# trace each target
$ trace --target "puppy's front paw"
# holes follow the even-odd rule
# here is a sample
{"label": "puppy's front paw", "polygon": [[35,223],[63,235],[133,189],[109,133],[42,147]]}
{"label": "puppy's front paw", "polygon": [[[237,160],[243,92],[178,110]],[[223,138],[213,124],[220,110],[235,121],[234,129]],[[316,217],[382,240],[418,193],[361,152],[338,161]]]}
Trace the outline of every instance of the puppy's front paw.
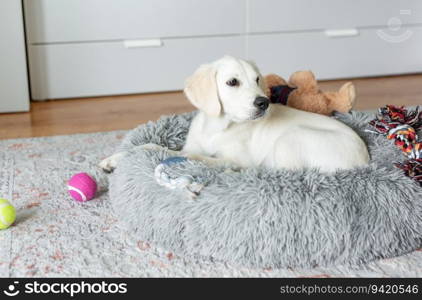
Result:
{"label": "puppy's front paw", "polygon": [[101,161],[98,166],[105,172],[108,173],[112,173],[116,166],[116,162],[111,159],[113,157],[109,157]]}
{"label": "puppy's front paw", "polygon": [[98,166],[105,172],[108,173],[112,173],[117,166],[119,160],[123,155],[123,153],[117,153],[101,161]]}

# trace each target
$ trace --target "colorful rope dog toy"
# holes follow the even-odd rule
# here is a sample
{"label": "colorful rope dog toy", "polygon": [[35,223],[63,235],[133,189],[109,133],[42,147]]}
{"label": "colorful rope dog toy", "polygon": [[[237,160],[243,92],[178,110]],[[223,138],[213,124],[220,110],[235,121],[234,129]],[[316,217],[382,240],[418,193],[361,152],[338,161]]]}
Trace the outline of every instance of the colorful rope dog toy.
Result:
{"label": "colorful rope dog toy", "polygon": [[374,127],[374,131],[368,129],[367,131],[384,135],[389,139],[394,140],[394,144],[399,147],[408,158],[409,159],[401,163],[395,163],[394,165],[404,171],[405,175],[415,180],[422,186],[422,142],[418,141],[417,131],[422,128],[422,112],[419,111],[419,107],[412,111],[408,111],[407,108],[388,105],[387,106],[380,108],[376,118],[368,123]]}

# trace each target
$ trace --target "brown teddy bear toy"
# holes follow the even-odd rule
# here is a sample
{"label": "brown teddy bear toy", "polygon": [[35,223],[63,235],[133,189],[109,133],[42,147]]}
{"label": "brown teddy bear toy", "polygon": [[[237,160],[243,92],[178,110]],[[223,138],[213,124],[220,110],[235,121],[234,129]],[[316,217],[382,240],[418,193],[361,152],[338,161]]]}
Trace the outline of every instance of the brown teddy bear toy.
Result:
{"label": "brown teddy bear toy", "polygon": [[267,87],[266,93],[272,103],[277,103],[287,105],[294,108],[307,111],[326,115],[330,115],[335,111],[343,113],[347,113],[352,109],[356,97],[355,88],[352,82],[347,82],[340,88],[338,92],[324,92],[319,89],[314,74],[310,71],[297,71],[291,75],[288,83],[278,75],[272,74],[265,76],[265,80]]}

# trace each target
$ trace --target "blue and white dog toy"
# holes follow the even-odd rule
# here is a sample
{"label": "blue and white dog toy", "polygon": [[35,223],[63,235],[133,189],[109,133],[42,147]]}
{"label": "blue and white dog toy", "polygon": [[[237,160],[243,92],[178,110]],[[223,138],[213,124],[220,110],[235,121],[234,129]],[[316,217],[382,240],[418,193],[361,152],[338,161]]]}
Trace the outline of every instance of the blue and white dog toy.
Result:
{"label": "blue and white dog toy", "polygon": [[193,198],[197,196],[204,185],[195,182],[193,177],[189,175],[184,175],[177,177],[171,176],[170,174],[174,166],[181,163],[188,162],[186,157],[177,157],[170,157],[164,160],[155,168],[154,175],[157,182],[160,185],[170,189],[175,189],[186,190],[191,197]]}

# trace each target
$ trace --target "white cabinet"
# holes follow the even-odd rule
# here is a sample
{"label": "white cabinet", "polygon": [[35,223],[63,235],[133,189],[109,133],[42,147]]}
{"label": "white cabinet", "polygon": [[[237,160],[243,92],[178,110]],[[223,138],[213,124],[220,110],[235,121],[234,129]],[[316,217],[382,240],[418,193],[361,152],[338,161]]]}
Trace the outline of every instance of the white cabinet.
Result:
{"label": "white cabinet", "polygon": [[63,44],[54,44],[31,46],[30,64],[32,83],[32,95],[33,99],[56,98],[67,98],[85,96],[108,95],[132,93],[177,90],[182,88],[185,78],[193,72],[197,66],[207,61],[216,59],[228,52],[236,56],[244,56],[244,37],[223,37],[163,39],[159,47],[126,48],[122,42],[75,43]]}
{"label": "white cabinet", "polygon": [[401,24],[422,24],[422,1],[416,0],[302,0],[249,0],[248,18],[249,20],[249,32],[254,32],[258,33],[267,32],[310,31],[332,29],[338,29],[379,26],[386,27],[389,20],[395,17],[400,17]]}
{"label": "white cabinet", "polygon": [[[422,72],[422,26],[418,27],[412,27],[412,37],[403,42],[397,43],[388,42],[379,37],[378,29],[358,29],[356,35],[338,38],[329,37],[324,31],[293,32],[273,34],[262,34],[249,37],[249,56],[253,57],[263,73],[276,73],[287,78],[295,70],[313,70],[320,79],[345,78],[408,73]],[[263,49],[262,45],[269,45]]]}
{"label": "white cabinet", "polygon": [[199,64],[216,59],[226,54],[244,57],[246,52],[244,31],[246,27],[246,2],[242,0],[225,0],[220,2],[212,0],[142,0],[24,0],[26,20],[32,98],[36,100],[147,92],[177,90],[183,87],[184,80]]}
{"label": "white cabinet", "polygon": [[161,0],[157,1],[149,0],[25,0],[25,8],[29,43],[49,43],[64,42],[109,41],[128,39],[182,37],[235,34],[243,33],[245,27],[246,5],[244,0],[226,0],[222,1],[208,0]]}
{"label": "white cabinet", "polygon": [[23,25],[23,20],[21,2],[14,0],[1,0],[0,3],[0,89],[0,112],[6,112],[29,111],[29,98],[27,76],[26,58]]}
{"label": "white cabinet", "polygon": [[307,0],[281,1],[277,0],[249,0],[248,18],[249,22],[247,42],[248,46],[247,55],[255,61],[263,73],[277,73],[286,77],[296,70],[310,69],[316,73],[319,79],[331,79],[422,72],[422,1],[411,0]]}
{"label": "white cabinet", "polygon": [[164,91],[182,89],[184,80],[199,64],[211,61],[226,54],[248,58],[255,61],[264,73],[274,72],[286,76],[299,69],[312,69],[320,79],[326,79],[422,72],[422,1],[414,0],[169,0],[24,0],[32,97],[36,100],[118,94]]}

